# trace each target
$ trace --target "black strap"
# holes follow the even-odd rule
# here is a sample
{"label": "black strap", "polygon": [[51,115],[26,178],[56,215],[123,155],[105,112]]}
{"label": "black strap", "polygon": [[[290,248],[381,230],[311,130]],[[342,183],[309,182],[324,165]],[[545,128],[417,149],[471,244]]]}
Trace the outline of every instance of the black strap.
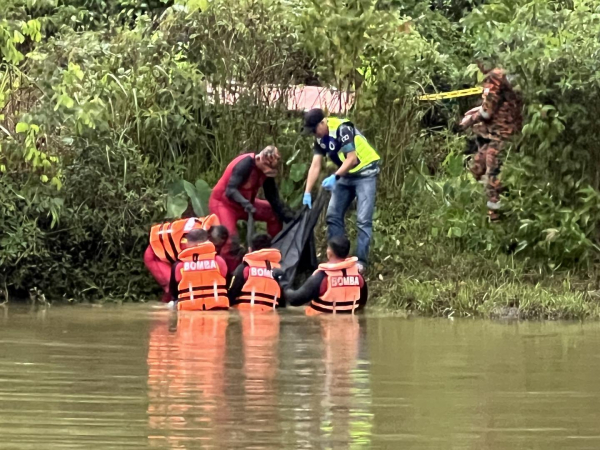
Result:
{"label": "black strap", "polygon": [[[254,295],[255,297],[268,299],[271,300],[275,300],[276,298],[277,297],[269,294],[259,293],[257,293],[255,291]],[[252,292],[242,291],[240,295],[241,296],[247,296],[251,297],[252,296]]]}
{"label": "black strap", "polygon": [[[214,293],[210,293],[206,294],[202,294],[196,295],[195,294],[194,299],[214,298]],[[226,294],[222,293],[217,293],[217,297],[222,297],[226,298]],[[189,298],[185,298],[181,299],[180,297],[180,301],[185,301],[192,300]],[[185,292],[185,291],[181,293],[179,294],[184,294]]]}
{"label": "black strap", "polygon": [[270,261],[266,260],[268,261],[265,261],[266,266],[268,270],[272,270],[271,264]]}
{"label": "black strap", "polygon": [[[192,287],[191,292],[196,292],[206,290],[213,290],[214,286],[210,285],[212,286],[200,286]],[[178,289],[178,294],[188,292],[190,292],[190,288],[185,288],[187,289]],[[218,290],[224,290],[226,291],[227,289],[225,285],[217,285],[216,288]]]}
{"label": "black strap", "polygon": [[[355,301],[351,301],[335,302],[335,307],[342,306],[352,306],[354,305],[358,306],[359,299]],[[313,300],[313,303],[317,303],[324,306],[329,306],[333,308],[334,307],[334,303],[329,301],[325,301],[319,298]]]}
{"label": "black strap", "polygon": [[[273,302],[270,302],[262,300],[256,300],[255,299],[254,304],[267,306],[272,308],[274,304]],[[252,301],[248,299],[238,299],[235,304],[252,304]],[[279,303],[275,303],[276,307]]]}
{"label": "black strap", "polygon": [[160,242],[165,252],[165,254],[170,263],[174,265],[175,261],[168,251],[165,244],[163,236],[164,232],[164,229],[165,225],[171,226],[170,222],[167,224],[162,224],[160,228],[158,233]]}
{"label": "black strap", "polygon": [[[313,301],[310,305],[310,307],[319,312],[324,313],[332,314],[333,310],[325,308],[322,307],[318,305]],[[338,314],[351,314],[356,310],[337,310],[336,308],[335,313]]]}
{"label": "black strap", "polygon": [[[174,260],[177,260],[178,258],[178,253],[177,248],[175,245],[175,243],[171,232],[169,232],[168,235],[169,243],[171,244],[173,251],[173,256]],[[169,224],[169,231],[172,231],[172,224],[173,223]]]}

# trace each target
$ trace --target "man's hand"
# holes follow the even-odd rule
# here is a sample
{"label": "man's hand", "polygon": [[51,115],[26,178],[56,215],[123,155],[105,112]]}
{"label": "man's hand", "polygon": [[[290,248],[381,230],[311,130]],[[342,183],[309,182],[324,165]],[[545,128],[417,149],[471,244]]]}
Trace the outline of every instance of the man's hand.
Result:
{"label": "man's hand", "polygon": [[256,213],[256,208],[249,202],[244,206],[244,210],[249,214],[253,214],[252,215]]}
{"label": "man's hand", "polygon": [[281,269],[277,268],[278,269],[273,269],[272,274],[274,279],[278,282],[279,282],[283,279],[284,273],[285,272]]}
{"label": "man's hand", "polygon": [[306,206],[310,209],[312,209],[312,197],[310,192],[306,192],[303,197],[303,199],[302,204]]}
{"label": "man's hand", "polygon": [[460,126],[464,129],[468,128],[476,122],[478,121],[479,117],[480,106],[473,108],[466,113],[464,117],[460,123]]}
{"label": "man's hand", "polygon": [[323,180],[322,185],[323,188],[331,192],[334,188],[336,183],[336,176],[337,175],[333,174]]}

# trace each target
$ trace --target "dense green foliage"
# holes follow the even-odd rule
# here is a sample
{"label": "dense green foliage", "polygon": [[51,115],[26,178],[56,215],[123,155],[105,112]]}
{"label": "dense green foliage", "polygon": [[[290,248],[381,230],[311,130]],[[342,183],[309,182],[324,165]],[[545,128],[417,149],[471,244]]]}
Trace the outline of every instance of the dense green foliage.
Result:
{"label": "dense green foliage", "polygon": [[[264,86],[278,86],[282,94],[295,83],[329,86],[356,92],[357,102],[349,114],[381,153],[384,161],[378,207],[373,275],[384,278],[385,289],[393,271],[406,283],[430,266],[444,284],[442,265],[461,254],[474,271],[484,260],[489,271],[476,276],[483,280],[493,272],[506,273],[508,261],[538,280],[563,269],[579,271],[592,268],[597,258],[600,174],[597,125],[600,78],[596,69],[600,47],[600,14],[594,1],[497,0],[493,1],[299,0],[151,0],[7,0],[0,18],[0,219],[3,231],[0,247],[1,279],[4,290],[20,295],[37,286],[50,297],[134,299],[151,298],[156,288],[141,263],[150,224],[182,212],[189,198],[195,211],[204,208],[207,186],[200,179],[212,184],[232,156],[273,143],[279,147],[288,162],[281,183],[282,194],[293,207],[298,205],[310,155],[310,141],[299,134],[300,114],[287,111],[284,94],[275,99],[265,95]],[[523,137],[510,149],[502,177],[510,192],[504,202],[505,220],[492,226],[486,221],[483,188],[466,172],[464,151],[470,138],[457,131],[458,115],[476,103],[477,97],[419,103],[417,94],[475,86],[481,75],[474,64],[477,59],[508,70],[527,107]],[[410,267],[401,255],[429,255],[433,248],[442,256],[429,262],[416,258]],[[224,93],[237,96],[235,105],[225,104]]]}

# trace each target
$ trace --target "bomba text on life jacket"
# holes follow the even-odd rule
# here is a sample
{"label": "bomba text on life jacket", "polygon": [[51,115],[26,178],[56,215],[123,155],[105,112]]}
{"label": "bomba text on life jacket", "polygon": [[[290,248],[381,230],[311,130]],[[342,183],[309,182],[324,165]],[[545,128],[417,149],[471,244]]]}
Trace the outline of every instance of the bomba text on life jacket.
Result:
{"label": "bomba text on life jacket", "polygon": [[250,276],[256,277],[260,277],[273,278],[272,272],[273,271],[265,268],[250,267]]}
{"label": "bomba text on life jacket", "polygon": [[200,260],[196,262],[192,262],[186,261],[184,264],[184,271],[210,270],[214,270],[218,268],[215,260]]}
{"label": "bomba text on life jacket", "polygon": [[348,276],[344,277],[340,276],[334,276],[330,278],[330,282],[332,287],[358,286],[360,285],[359,276]]}

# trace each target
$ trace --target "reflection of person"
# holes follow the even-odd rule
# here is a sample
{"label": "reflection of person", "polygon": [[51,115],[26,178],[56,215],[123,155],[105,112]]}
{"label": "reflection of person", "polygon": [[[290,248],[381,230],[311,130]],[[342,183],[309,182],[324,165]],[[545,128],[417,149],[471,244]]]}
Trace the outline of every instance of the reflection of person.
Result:
{"label": "reflection of person", "polygon": [[165,316],[160,316],[150,331],[147,361],[148,371],[148,425],[151,432],[147,445],[152,448],[188,449],[191,441],[202,427],[203,444],[210,447],[228,446],[223,443],[223,429],[231,420],[231,411],[225,391],[226,380],[227,336],[229,317],[227,312],[210,314],[180,313],[176,315],[175,328],[170,330]]}
{"label": "reflection of person", "polygon": [[150,237],[150,242],[144,254],[144,262],[147,268],[164,291],[163,301],[167,302],[171,299],[171,295],[169,291],[169,283],[172,265],[178,258],[181,248],[181,241],[188,232],[194,229],[208,229],[219,224],[218,218],[213,214],[203,218],[190,217],[155,225],[151,228]]}
{"label": "reflection of person", "polygon": [[488,71],[482,69],[485,75],[483,85],[482,104],[468,111],[461,122],[463,128],[471,127],[476,135],[485,141],[482,145],[478,145],[478,151],[474,158],[471,170],[476,180],[485,182],[488,201],[489,216],[491,220],[499,220],[500,198],[502,187],[499,178],[504,150],[507,142],[510,138],[520,132],[522,123],[521,102],[508,80],[504,71],[496,68]]}
{"label": "reflection of person", "polygon": [[315,136],[313,160],[308,174],[303,204],[312,207],[311,191],[320,174],[324,155],[339,167],[337,171],[323,181],[322,187],[333,192],[327,211],[328,238],[345,235],[344,217],[353,200],[357,198],[357,218],[358,236],[357,251],[359,271],[363,271],[367,264],[372,233],[372,221],[375,205],[377,176],[379,172],[379,155],[355,126],[347,120],[330,117],[325,118],[322,109],[312,109],[306,113],[304,120],[304,129]]}
{"label": "reflection of person", "polygon": [[[280,160],[280,155],[276,147],[268,146],[256,155],[252,153],[240,155],[230,163],[212,191],[209,203],[210,211],[218,216],[220,221],[228,230],[231,238],[237,237],[237,220],[248,220],[248,214],[252,214],[256,220],[266,222],[268,233],[273,237],[282,229],[282,222],[289,218],[284,204],[280,198],[275,180]],[[231,240],[226,244],[222,254],[226,260],[229,270],[233,272],[241,261],[240,257],[230,252]],[[266,201],[255,198],[262,186]]]}
{"label": "reflection of person", "polygon": [[360,393],[368,393],[368,386],[363,385],[366,373],[360,374],[361,370],[357,366],[359,347],[361,336],[361,325],[357,317],[347,315],[342,317],[321,316],[319,320],[324,347],[323,362],[325,373],[325,379],[323,385],[323,393],[327,401],[323,403],[332,405],[328,418],[330,422],[329,435],[323,437],[326,447],[328,441],[335,442],[337,447],[349,448],[360,438],[368,438],[370,434],[370,424],[371,416],[368,409],[368,403],[361,405],[361,398],[365,398]]}
{"label": "reflection of person", "polygon": [[[328,240],[327,254],[328,262],[320,265],[318,269],[298,290],[286,289],[284,293],[285,301],[293,306],[298,306],[311,302],[306,309],[306,315],[315,315],[323,313],[353,313],[365,306],[368,295],[367,286],[363,277],[359,273],[357,265],[357,258],[348,258],[350,247],[350,241],[344,236],[338,236]],[[280,279],[282,271],[274,271],[275,279]]]}
{"label": "reflection of person", "polygon": [[177,301],[177,310],[198,310],[227,309],[229,305],[226,287],[227,266],[225,262],[216,252],[214,244],[208,240],[208,233],[204,230],[193,230],[187,234],[186,241],[183,245],[184,248],[179,256],[179,262],[173,266],[170,290]]}
{"label": "reflection of person", "polygon": [[252,252],[245,255],[243,261],[234,272],[228,295],[230,300],[230,304],[240,310],[272,311],[279,305],[281,297],[281,289],[273,277],[272,270],[280,268],[281,254],[279,250],[271,248],[271,237],[265,234],[258,234],[252,238]]}

